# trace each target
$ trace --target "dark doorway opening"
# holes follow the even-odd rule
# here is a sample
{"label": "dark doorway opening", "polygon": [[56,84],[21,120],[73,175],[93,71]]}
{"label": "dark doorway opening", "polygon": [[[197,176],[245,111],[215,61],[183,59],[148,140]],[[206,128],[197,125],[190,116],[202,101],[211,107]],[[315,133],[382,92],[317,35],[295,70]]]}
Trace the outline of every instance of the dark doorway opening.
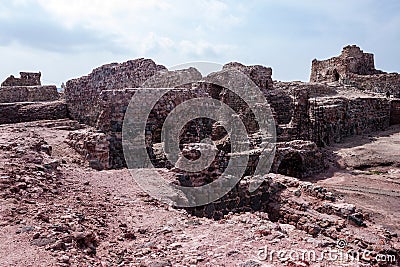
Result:
{"label": "dark doorway opening", "polygon": [[298,153],[293,153],[285,156],[283,160],[282,160],[280,164],[277,172],[280,174],[298,178],[301,178],[303,173],[303,161],[301,157]]}
{"label": "dark doorway opening", "polygon": [[333,73],[334,81],[339,81],[340,77],[340,76],[336,69],[334,69]]}

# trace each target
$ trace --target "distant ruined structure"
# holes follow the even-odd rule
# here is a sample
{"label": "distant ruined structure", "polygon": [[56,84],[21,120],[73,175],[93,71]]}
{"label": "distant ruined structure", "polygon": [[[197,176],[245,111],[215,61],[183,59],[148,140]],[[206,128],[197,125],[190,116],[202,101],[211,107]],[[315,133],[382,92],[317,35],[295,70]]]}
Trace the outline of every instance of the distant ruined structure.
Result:
{"label": "distant ruined structure", "polygon": [[9,86],[40,86],[41,84],[40,80],[41,76],[41,72],[36,73],[28,72],[20,72],[20,78],[16,78],[12,75],[5,80],[1,85],[2,87]]}
{"label": "distant ruined structure", "polygon": [[16,78],[12,75],[3,82],[0,87],[0,124],[50,119],[58,119],[67,117],[67,111],[66,104],[59,100],[59,95],[56,86],[52,85],[41,85],[40,76],[41,78],[41,73],[20,72],[20,78]]}
{"label": "distant ruined structure", "polygon": [[383,71],[375,69],[374,60],[374,55],[369,53],[365,53],[356,45],[350,45],[343,48],[341,55],[336,57],[321,61],[314,59],[312,62],[312,68],[310,78],[310,82],[316,83],[331,82],[337,82],[341,84],[352,85],[362,90],[367,90],[372,92],[385,93],[400,97],[400,74],[396,73],[387,73]]}
{"label": "distant ruined structure", "polygon": [[[388,100],[385,95],[373,95],[377,91],[351,84],[348,79],[375,77],[388,74],[374,69],[373,55],[364,53],[357,46],[348,46],[343,49],[342,55],[325,61],[313,61],[311,83],[293,82],[288,83],[272,81],[272,69],[260,65],[248,66],[235,62],[224,65],[222,71],[230,69],[238,70],[248,76],[263,92],[272,110],[276,124],[278,147],[279,148],[271,171],[301,177],[323,170],[324,164],[317,147],[328,145],[334,142],[340,142],[344,137],[386,129],[391,124],[398,123],[398,101],[394,99]],[[109,159],[104,156],[104,144],[99,145],[99,152],[91,145],[91,165],[100,169],[125,167],[125,162],[122,150],[122,125],[125,112],[131,98],[141,87],[142,83],[160,71],[168,71],[164,66],[158,65],[151,60],[142,58],[119,64],[115,63],[96,68],[90,75],[68,81],[66,85],[65,94],[70,116],[74,119],[91,126],[105,134],[104,142],[108,142],[109,150]],[[162,124],[170,110],[186,100],[198,97],[208,97],[220,100],[232,106],[251,127],[251,118],[246,115],[246,106],[229,93],[225,88],[200,82],[189,86],[178,86],[163,98],[153,109],[154,115],[150,120],[148,130],[153,136],[146,145],[155,165],[165,166],[165,159],[158,149]],[[194,69],[187,69],[195,79],[207,79]],[[304,142],[314,142],[317,146],[313,147],[306,143],[302,147],[301,143],[292,144],[297,140]],[[198,134],[207,130],[194,127]],[[219,128],[212,123],[206,127],[213,129]],[[172,78],[179,72],[168,72]],[[96,152],[100,155],[101,160],[96,161]],[[81,144],[79,150],[84,154],[86,153]],[[78,137],[70,137],[81,140],[83,132]],[[171,81],[172,88],[177,86]],[[192,138],[191,142],[198,142]]]}

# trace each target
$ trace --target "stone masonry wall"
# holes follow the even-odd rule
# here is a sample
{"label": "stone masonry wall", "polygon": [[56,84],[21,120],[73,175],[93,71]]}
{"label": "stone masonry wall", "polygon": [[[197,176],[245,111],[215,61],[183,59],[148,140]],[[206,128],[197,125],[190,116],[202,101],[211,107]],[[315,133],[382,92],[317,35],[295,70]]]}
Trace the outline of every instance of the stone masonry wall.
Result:
{"label": "stone masonry wall", "polygon": [[338,96],[325,98],[323,97],[310,99],[303,91],[302,100],[296,106],[295,116],[292,122],[295,129],[287,138],[293,140],[293,139],[312,140],[319,145],[329,145],[335,142],[340,142],[345,137],[383,130],[389,127],[391,114],[390,113],[390,101],[384,98],[372,97],[347,98]]}
{"label": "stone masonry wall", "polygon": [[156,65],[153,60],[140,58],[142,59],[131,60],[120,64],[116,63],[108,64],[95,69],[89,75],[79,78],[71,80],[66,83],[65,93],[65,97],[71,117],[83,123],[94,126],[101,111],[99,107],[98,99],[101,91],[106,90],[129,88],[135,88],[140,87],[141,84],[158,71],[167,69],[164,66]]}
{"label": "stone masonry wall", "polygon": [[72,132],[68,135],[66,143],[76,150],[80,154],[84,157],[84,159],[88,162],[89,166],[97,170],[103,170],[109,168],[109,141],[104,133],[98,132],[91,130],[84,129]]}
{"label": "stone masonry wall", "polygon": [[259,65],[247,66],[237,62],[230,62],[232,63],[228,63],[223,66],[223,70],[229,69],[231,68],[236,69],[240,71],[249,77],[260,89],[262,91],[265,93],[268,91],[273,89],[272,70],[272,68]]}
{"label": "stone masonry wall", "polygon": [[[122,149],[122,126],[126,110],[132,97],[139,90],[153,90],[151,89],[124,89],[120,90],[105,90],[100,93],[99,102],[99,107],[101,111],[96,122],[96,128],[107,134],[110,142],[110,168],[119,168],[125,166],[125,162]],[[153,143],[161,142],[160,132],[162,125],[170,110],[171,110],[184,101],[201,96],[207,97],[207,94],[198,90],[180,89],[172,89],[160,99],[154,107],[148,119],[146,131],[148,135],[146,138],[146,143],[151,154]],[[146,98],[141,101],[146,102]]]}
{"label": "stone masonry wall", "polygon": [[285,120],[277,121],[277,141],[288,141],[297,139],[314,141],[320,146],[331,144],[335,142],[340,142],[344,137],[377,131],[386,129],[393,115],[390,111],[390,103],[389,99],[383,96],[374,96],[371,94],[367,94],[355,87],[341,85],[337,84],[333,85],[295,82],[288,83],[276,83],[276,91],[280,90],[292,98],[292,104],[278,105],[271,104],[274,108],[276,113],[287,114]]}
{"label": "stone masonry wall", "polygon": [[28,102],[54,101],[59,99],[59,94],[58,94],[56,86],[50,86],[18,86],[0,87],[0,103]]}
{"label": "stone masonry wall", "polygon": [[317,99],[316,103],[311,102],[311,110],[314,110],[314,117],[312,118],[313,130],[313,139],[328,145],[334,142],[340,142],[344,137],[384,130],[389,127],[390,121],[390,103],[387,99],[381,98],[374,98],[364,98],[346,99],[338,98],[323,100],[325,99]]}
{"label": "stone masonry wall", "polygon": [[355,86],[359,89],[378,93],[385,94],[389,93],[390,95],[395,97],[400,98],[400,73],[391,73],[389,74],[362,75],[352,75],[348,77],[350,77],[345,83]]}
{"label": "stone masonry wall", "polygon": [[40,80],[41,76],[41,73],[20,72],[20,78],[16,78],[12,75],[5,80],[1,85],[2,87],[11,86],[40,86],[41,84]]}
{"label": "stone masonry wall", "polygon": [[373,54],[365,53],[358,47],[353,45],[344,47],[341,55],[340,56],[320,61],[314,59],[312,63],[310,82],[337,82],[344,84],[355,86],[359,89],[379,93],[390,94],[396,97],[400,97],[400,74],[396,73],[387,73],[380,70],[376,70],[374,64],[374,59]]}
{"label": "stone masonry wall", "polygon": [[376,70],[374,66],[374,59],[373,54],[368,53],[364,53],[358,46],[353,45],[344,47],[340,56],[335,57],[325,60],[319,61],[315,59],[312,62],[312,67],[311,71],[310,82],[328,82],[339,81],[347,78],[350,74],[367,75],[383,73],[383,72]]}
{"label": "stone masonry wall", "polygon": [[42,120],[51,120],[62,119],[67,118],[68,114],[66,104],[61,101],[54,101],[50,102],[36,102],[38,103],[31,102],[9,103],[0,103],[0,124],[6,124],[24,122]]}

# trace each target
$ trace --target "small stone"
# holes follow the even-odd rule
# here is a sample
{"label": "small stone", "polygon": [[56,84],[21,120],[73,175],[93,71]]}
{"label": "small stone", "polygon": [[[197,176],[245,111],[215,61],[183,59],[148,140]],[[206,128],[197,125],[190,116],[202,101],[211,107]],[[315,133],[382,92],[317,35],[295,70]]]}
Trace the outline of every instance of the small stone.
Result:
{"label": "small stone", "polygon": [[61,240],[56,241],[53,245],[52,244],[49,248],[53,250],[65,250],[66,246],[64,242]]}
{"label": "small stone", "polygon": [[70,257],[66,255],[62,255],[58,260],[63,263],[69,263],[70,259]]}
{"label": "small stone", "polygon": [[136,237],[134,233],[129,231],[124,234],[124,238],[132,240],[136,239]]}
{"label": "small stone", "polygon": [[47,163],[43,164],[43,165],[46,169],[53,170],[57,169],[60,165],[60,161],[58,160],[54,160],[52,161],[51,161]]}
{"label": "small stone", "polygon": [[38,232],[33,235],[33,239],[38,239],[40,237],[40,233]]}
{"label": "small stone", "polygon": [[300,190],[296,190],[295,192],[294,190],[294,195],[298,197],[302,196],[301,195],[301,191]]}

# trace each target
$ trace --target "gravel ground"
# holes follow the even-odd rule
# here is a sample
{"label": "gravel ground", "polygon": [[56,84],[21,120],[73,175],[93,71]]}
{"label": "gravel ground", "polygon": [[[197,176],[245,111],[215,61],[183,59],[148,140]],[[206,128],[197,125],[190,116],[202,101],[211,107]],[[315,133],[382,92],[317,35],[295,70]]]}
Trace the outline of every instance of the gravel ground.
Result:
{"label": "gravel ground", "polygon": [[[83,159],[63,142],[69,132],[82,126],[75,122],[67,120],[34,122],[0,126],[0,266],[221,266],[373,266],[365,262],[351,265],[338,261],[326,261],[319,262],[285,259],[272,261],[264,257],[266,247],[269,252],[283,249],[296,251],[311,250],[320,253],[328,248],[336,249],[338,240],[322,235],[310,235],[292,225],[272,222],[264,212],[231,214],[218,221],[190,216],[186,211],[172,208],[151,198],[138,187],[126,169],[119,170],[97,171],[85,167]],[[314,183],[323,185],[337,192],[339,198],[371,211],[371,218],[367,229],[349,226],[339,233],[338,238],[358,237],[358,247],[365,243],[368,250],[369,239],[379,239],[384,250],[396,253],[400,252],[400,243],[398,238],[400,177],[398,165],[400,149],[392,144],[400,145],[400,128],[395,128],[379,136],[361,137],[332,148],[335,156],[332,160],[332,167],[324,174],[311,179]],[[305,196],[301,201],[318,202],[317,198]],[[386,227],[385,236],[377,229],[381,226]],[[291,199],[292,192],[288,189],[285,196]],[[393,263],[380,266],[397,266]],[[386,159],[374,162],[379,157]]]}

